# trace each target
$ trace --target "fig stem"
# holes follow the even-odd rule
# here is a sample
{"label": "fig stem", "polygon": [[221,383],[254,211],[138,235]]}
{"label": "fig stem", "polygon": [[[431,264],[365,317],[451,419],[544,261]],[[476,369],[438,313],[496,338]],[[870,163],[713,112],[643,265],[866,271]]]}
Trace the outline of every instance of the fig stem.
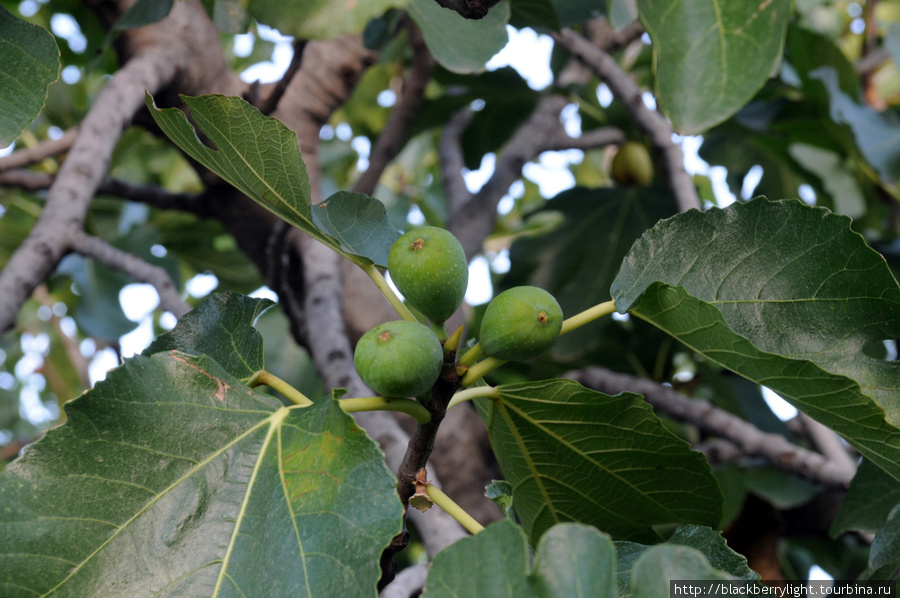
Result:
{"label": "fig stem", "polygon": [[461,383],[462,386],[470,386],[489,372],[506,363],[506,360],[502,360],[494,358],[487,358],[471,366],[462,378]]}
{"label": "fig stem", "polygon": [[431,419],[431,413],[422,405],[416,401],[405,398],[374,396],[370,397],[342,399],[337,402],[344,412],[349,413],[384,410],[405,413],[411,416],[420,424],[427,424]]}
{"label": "fig stem", "polygon": [[459,391],[454,394],[447,406],[448,411],[457,405],[476,398],[489,398],[496,399],[500,397],[496,387],[486,386],[478,386]]}
{"label": "fig stem", "polygon": [[484,526],[479,523],[441,490],[432,484],[429,483],[425,485],[426,494],[432,501],[460,523],[469,532],[474,535],[484,530]]}
{"label": "fig stem", "polygon": [[375,267],[374,263],[362,267],[362,269],[369,277],[401,317],[402,319],[417,322],[418,320],[392,289],[380,271]]}
{"label": "fig stem", "polygon": [[458,363],[467,367],[470,367],[478,361],[487,357],[480,343],[476,343],[474,346],[461,356]]}
{"label": "fig stem", "polygon": [[314,403],[302,393],[285,381],[265,370],[259,370],[250,381],[249,386],[253,387],[265,385],[279,392],[297,405],[306,406],[312,405]]}
{"label": "fig stem", "polygon": [[444,322],[438,323],[431,322],[431,328],[439,340],[443,342],[447,340],[447,331]]}
{"label": "fig stem", "polygon": [[560,334],[564,334],[606,315],[608,315],[616,311],[615,302],[611,300],[596,305],[573,316],[563,321]]}
{"label": "fig stem", "polygon": [[445,355],[448,352],[453,352],[455,353],[458,349],[462,338],[463,326],[461,325],[453,334],[448,337],[444,344]]}

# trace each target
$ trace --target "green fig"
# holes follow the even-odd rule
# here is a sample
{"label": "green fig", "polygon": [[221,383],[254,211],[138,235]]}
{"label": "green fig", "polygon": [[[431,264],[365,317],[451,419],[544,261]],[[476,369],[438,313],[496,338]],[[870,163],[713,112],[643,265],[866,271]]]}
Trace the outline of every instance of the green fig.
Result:
{"label": "green fig", "polygon": [[651,184],[654,177],[654,168],[652,159],[647,149],[642,143],[635,141],[629,141],[621,146],[613,158],[611,166],[611,175],[614,181],[620,185],[627,186],[639,186]]}
{"label": "green fig", "polygon": [[495,297],[487,307],[482,320],[479,340],[486,355],[505,360],[529,360],[545,352],[553,345],[561,330],[563,319],[562,311],[556,299],[548,292],[540,288],[531,286],[520,286],[506,290]]}
{"label": "green fig", "polygon": [[417,322],[401,320],[384,323],[374,327],[361,337],[354,351],[354,364],[362,380],[375,391],[385,396],[417,396],[429,390],[440,374],[443,362],[443,349],[436,335],[426,326]]}
{"label": "green fig", "polygon": [[455,312],[462,302],[468,284],[468,268],[464,250],[457,239],[449,231],[437,227],[427,226],[408,231],[394,243],[389,253],[388,268],[392,280],[409,304],[416,308],[433,323],[442,324]]}

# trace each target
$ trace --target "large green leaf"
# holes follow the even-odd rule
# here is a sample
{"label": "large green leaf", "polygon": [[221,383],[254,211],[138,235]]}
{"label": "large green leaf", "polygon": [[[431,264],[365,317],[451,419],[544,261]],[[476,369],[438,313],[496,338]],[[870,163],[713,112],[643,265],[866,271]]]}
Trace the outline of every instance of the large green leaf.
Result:
{"label": "large green leaf", "polygon": [[458,597],[462,596],[524,598],[565,598],[573,596],[582,596],[594,598],[614,598],[615,551],[609,537],[590,527],[576,524],[559,524],[548,530],[538,545],[535,566],[529,573],[529,548],[521,529],[509,520],[492,524],[476,536],[464,539],[450,546],[436,556],[429,572],[425,593],[430,598]]}
{"label": "large green leaf", "polygon": [[791,0],[773,0],[766,2],[730,2],[718,0],[684,0],[673,2],[658,2],[651,0],[638,0],[639,14],[653,42],[656,61],[657,87],[663,108],[679,132],[691,134],[699,133],[723,121],[744,106],[763,85],[773,72],[781,56],[792,5]]}
{"label": "large green leaf", "polygon": [[900,502],[900,482],[887,474],[868,460],[863,460],[854,477],[840,510],[833,521],[829,532],[833,537],[848,531],[856,531],[874,533],[887,521],[891,512]]}
{"label": "large green leaf", "polygon": [[350,33],[360,33],[371,19],[382,14],[390,8],[404,6],[411,0],[249,0],[248,12],[261,22],[278,28],[282,33],[308,39],[327,39]]}
{"label": "large green leaf", "polygon": [[401,507],[395,491],[395,480],[376,444],[331,400],[323,400],[307,408],[285,408],[275,399],[254,393],[210,359],[172,351],[129,359],[92,390],[67,405],[68,423],[50,431],[0,475],[0,594],[6,597],[45,595],[92,596],[190,595],[197,596],[373,596],[379,574],[378,555],[400,528]]}
{"label": "large green leaf", "polygon": [[447,69],[457,73],[475,73],[483,71],[486,63],[508,43],[508,35],[506,25],[510,18],[510,10],[509,1],[504,1],[494,6],[484,18],[479,20],[470,20],[464,18],[454,11],[443,8],[433,0],[411,0],[408,9],[410,15],[421,29],[427,46],[438,62]]}
{"label": "large green leaf", "polygon": [[612,396],[586,389],[572,380],[557,380],[499,386],[497,400],[477,400],[476,404],[489,429],[491,444],[507,479],[513,484],[515,507],[532,542],[555,523],[573,521],[593,525],[616,538],[655,540],[652,525],[674,523],[718,524],[721,512],[721,495],[706,459],[668,431],[639,395],[628,393]]}
{"label": "large green leaf", "polygon": [[245,381],[264,368],[263,353],[263,339],[257,330],[252,326],[257,317],[274,303],[269,299],[249,297],[232,292],[211,294],[196,308],[181,318],[172,330],[159,336],[142,354],[147,355],[174,350],[193,355],[208,355],[230,374]]}
{"label": "large green leaf", "polygon": [[[276,119],[264,115],[240,98],[212,95],[197,97],[181,96],[200,131],[216,148],[204,144],[183,113],[177,109],[157,109],[148,93],[146,103],[158,125],[181,149],[253,199],[288,222],[359,265],[366,265],[387,249],[368,243],[344,252],[341,242],[319,228],[311,214],[310,185],[305,165],[301,159],[296,133]],[[341,220],[343,238],[370,236],[387,242],[393,227],[386,231],[381,228],[390,224],[377,219],[373,221],[357,219],[353,221]],[[355,211],[359,212],[360,197],[356,194],[351,197]],[[365,211],[370,214],[378,213],[377,205]],[[330,203],[340,203],[343,197],[331,198]],[[377,200],[366,198],[370,202],[378,204]],[[334,204],[329,210],[339,210]],[[352,229],[358,226],[361,232]]]}
{"label": "large green leaf", "polygon": [[898,382],[900,364],[868,357],[862,352],[865,344],[900,337],[900,291],[882,256],[866,246],[861,236],[849,229],[850,219],[792,200],[773,202],[761,198],[745,204],[737,203],[724,210],[691,211],[661,222],[635,243],[611,289],[618,309],[645,319],[712,360],[749,379],[769,387],[799,408],[843,435],[874,462],[900,480],[900,412]]}
{"label": "large green leaf", "polygon": [[15,140],[19,135],[40,113],[46,100],[49,86],[57,79],[59,68],[59,51],[53,36],[45,28],[21,21],[0,5],[0,148],[7,146]]}

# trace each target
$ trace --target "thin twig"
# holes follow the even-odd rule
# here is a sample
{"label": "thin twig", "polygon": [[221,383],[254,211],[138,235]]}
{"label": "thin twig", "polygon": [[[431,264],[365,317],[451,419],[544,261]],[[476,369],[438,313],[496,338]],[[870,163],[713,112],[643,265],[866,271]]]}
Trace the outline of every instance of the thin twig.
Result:
{"label": "thin twig", "polygon": [[352,189],[356,192],[372,194],[385,168],[401,150],[408,131],[415,121],[422,103],[426,86],[431,77],[435,63],[425,43],[421,32],[416,24],[409,18],[408,27],[413,58],[409,74],[403,82],[402,90],[390,115],[370,154],[369,165],[366,171],[362,173]]}
{"label": "thin twig", "polygon": [[61,138],[54,140],[48,140],[40,143],[32,147],[16,151],[7,156],[0,158],[0,172],[14,168],[18,168],[30,165],[41,161],[46,158],[60,154],[69,150],[75,141],[78,135],[78,128],[76,127],[67,131]]}
{"label": "thin twig", "polygon": [[293,56],[283,76],[277,82],[267,97],[260,101],[257,107],[261,113],[268,115],[274,111],[283,96],[295,74],[299,71],[301,67],[304,50],[306,46],[306,40],[296,39],[292,42],[293,52]]}
{"label": "thin twig", "polygon": [[585,62],[607,85],[612,93],[627,109],[640,129],[649,137],[654,146],[662,155],[670,185],[675,195],[680,210],[685,211],[693,208],[700,209],[701,205],[693,180],[684,168],[684,157],[680,146],[672,140],[674,130],[666,118],[660,113],[647,107],[644,103],[641,89],[618,64],[611,56],[571,29],[565,28],[558,33],[553,33],[552,37],[558,44],[572,55]]}
{"label": "thin twig", "polygon": [[160,267],[147,263],[139,257],[116,248],[101,238],[89,235],[80,230],[73,233],[71,245],[72,250],[82,255],[93,259],[111,269],[127,274],[139,282],[153,285],[159,296],[161,308],[172,313],[179,318],[191,310],[190,306],[181,299],[174,283],[166,270]]}
{"label": "thin twig", "polygon": [[792,444],[782,435],[763,432],[743,419],[715,407],[706,401],[686,397],[669,388],[650,381],[596,367],[590,367],[583,370],[569,372],[566,376],[576,380],[585,386],[609,394],[615,394],[626,391],[638,393],[656,410],[677,420],[690,423],[710,434],[726,439],[735,444],[745,455],[761,457],[779,469],[830,487],[848,488],[855,473],[855,468]]}
{"label": "thin twig", "polygon": [[[114,196],[127,200],[146,204],[162,209],[172,209],[189,212],[202,216],[210,216],[209,210],[201,200],[203,194],[170,192],[155,185],[134,183],[117,178],[107,177],[97,187],[96,194]],[[30,191],[38,191],[50,188],[56,176],[50,174],[21,169],[0,172],[0,186],[14,187]]]}

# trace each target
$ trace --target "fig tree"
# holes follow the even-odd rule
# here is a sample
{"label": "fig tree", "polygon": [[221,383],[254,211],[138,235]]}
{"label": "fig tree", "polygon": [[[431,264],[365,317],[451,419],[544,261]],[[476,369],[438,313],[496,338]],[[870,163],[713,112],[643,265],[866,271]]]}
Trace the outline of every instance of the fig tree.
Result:
{"label": "fig tree", "polygon": [[449,231],[437,227],[427,226],[408,231],[393,244],[388,256],[388,267],[392,280],[408,302],[434,323],[442,324],[453,314],[462,302],[468,284],[468,267],[464,251],[458,240]]}
{"label": "fig tree", "polygon": [[633,186],[648,185],[653,181],[654,173],[653,161],[647,149],[642,143],[635,141],[628,141],[621,146],[613,158],[611,166],[611,176],[616,183],[626,186]]}
{"label": "fig tree", "polygon": [[526,360],[534,358],[546,351],[553,345],[561,330],[563,318],[562,310],[553,295],[541,288],[530,286],[520,286],[506,290],[495,297],[488,306],[482,320],[479,340],[486,355],[500,359],[509,360]]}
{"label": "fig tree", "polygon": [[362,336],[357,344],[354,354],[354,364],[362,380],[375,391],[385,396],[417,396],[427,391],[440,376],[443,360],[443,350],[437,336],[426,326],[417,322],[401,320],[377,325]]}

